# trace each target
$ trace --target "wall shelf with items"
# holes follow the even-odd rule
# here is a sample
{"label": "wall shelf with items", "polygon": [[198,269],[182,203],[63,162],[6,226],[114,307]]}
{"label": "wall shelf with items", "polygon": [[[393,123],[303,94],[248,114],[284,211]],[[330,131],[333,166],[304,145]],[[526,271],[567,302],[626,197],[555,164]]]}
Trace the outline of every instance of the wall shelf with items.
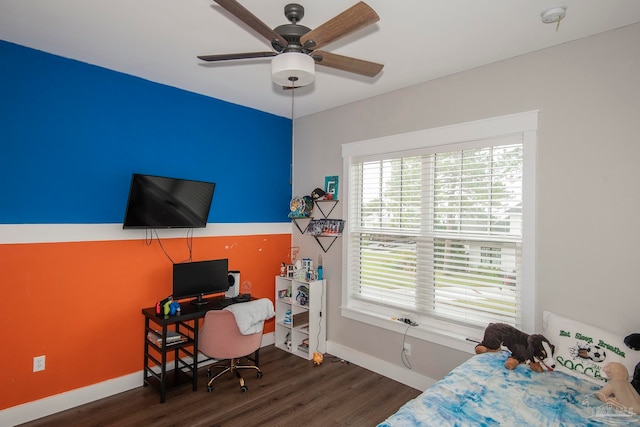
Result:
{"label": "wall shelf with items", "polygon": [[[315,205],[321,213],[323,217],[324,218],[328,218],[333,211],[334,209],[337,205],[339,201],[337,200],[315,200]],[[322,207],[323,204],[331,206],[329,207],[325,206],[324,210]],[[325,209],[329,209],[327,213],[325,213]]]}
{"label": "wall shelf with items", "polygon": [[[304,217],[293,217],[291,218],[301,234],[305,234],[312,235],[325,253],[329,250],[337,238],[341,236],[344,226],[344,220],[328,218],[338,204],[338,200],[317,200],[314,204],[314,209],[316,206],[322,217],[317,219],[312,216]],[[328,245],[323,244],[324,240]],[[328,206],[322,207],[323,204]]]}
{"label": "wall shelf with items", "polygon": [[308,360],[312,359],[314,352],[324,354],[326,350],[326,324],[324,318],[326,307],[325,280],[305,281],[280,276],[276,276],[275,283],[275,302],[276,319],[275,328],[275,346],[278,348]]}

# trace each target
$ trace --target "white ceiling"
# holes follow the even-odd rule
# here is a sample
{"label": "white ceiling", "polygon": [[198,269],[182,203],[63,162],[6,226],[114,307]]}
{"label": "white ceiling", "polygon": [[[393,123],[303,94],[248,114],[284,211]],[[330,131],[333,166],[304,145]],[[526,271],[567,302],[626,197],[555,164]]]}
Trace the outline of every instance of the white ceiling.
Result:
{"label": "white ceiling", "polygon": [[[291,117],[292,107],[291,91],[284,91],[270,81],[270,58],[204,64],[196,55],[272,50],[268,42],[229,14],[211,0],[0,0],[0,39],[91,64],[286,117]],[[318,66],[314,84],[295,91],[294,117],[299,117],[369,97],[598,33],[640,22],[640,0],[365,0],[380,16],[379,22],[327,46],[322,50],[385,64],[382,73],[373,79]],[[305,16],[300,23],[313,29],[353,5],[357,0],[298,0],[305,8]],[[287,23],[283,10],[287,0],[238,0],[243,5],[271,28]],[[567,6],[567,15],[556,32],[556,24],[543,24],[540,15],[542,11],[554,6]],[[41,75],[46,79],[46,68]]]}

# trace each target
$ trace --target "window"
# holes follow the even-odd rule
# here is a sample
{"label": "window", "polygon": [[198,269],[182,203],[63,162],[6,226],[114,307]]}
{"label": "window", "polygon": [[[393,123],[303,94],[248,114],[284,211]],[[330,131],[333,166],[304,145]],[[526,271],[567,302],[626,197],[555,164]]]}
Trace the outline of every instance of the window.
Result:
{"label": "window", "polygon": [[398,314],[411,315],[427,328],[431,322],[482,331],[489,322],[506,322],[519,328],[532,326],[533,281],[523,273],[533,271],[532,247],[526,257],[522,248],[533,243],[533,235],[527,232],[532,221],[523,223],[523,213],[534,213],[532,186],[526,187],[525,181],[534,170],[525,157],[532,156],[535,161],[535,131],[537,112],[500,118],[351,144],[343,146],[347,192],[347,230],[345,237],[344,299],[347,310],[378,316]]}

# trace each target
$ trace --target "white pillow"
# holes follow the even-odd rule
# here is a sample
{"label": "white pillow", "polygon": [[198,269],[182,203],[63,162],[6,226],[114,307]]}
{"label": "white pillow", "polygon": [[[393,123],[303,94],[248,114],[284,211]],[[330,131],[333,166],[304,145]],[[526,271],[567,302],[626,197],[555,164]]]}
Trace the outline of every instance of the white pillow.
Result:
{"label": "white pillow", "polygon": [[634,351],[625,345],[623,337],[586,324],[562,317],[550,312],[544,311],[543,316],[543,334],[555,347],[556,369],[577,377],[584,378],[596,384],[603,385],[606,381],[606,375],[601,371],[609,362],[618,362],[626,366],[630,379],[633,375],[636,364],[640,362],[640,351]]}

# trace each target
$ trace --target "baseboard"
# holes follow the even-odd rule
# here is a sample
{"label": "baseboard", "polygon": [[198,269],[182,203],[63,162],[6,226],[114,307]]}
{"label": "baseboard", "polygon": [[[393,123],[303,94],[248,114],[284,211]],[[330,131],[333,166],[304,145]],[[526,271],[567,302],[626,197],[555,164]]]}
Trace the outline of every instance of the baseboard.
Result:
{"label": "baseboard", "polygon": [[112,379],[99,383],[55,395],[13,407],[0,411],[0,425],[7,426],[13,426],[37,419],[97,400],[141,386],[142,371]]}
{"label": "baseboard", "polygon": [[406,368],[401,367],[341,345],[327,340],[327,352],[334,356],[338,357],[345,360],[389,378],[421,391],[425,390],[435,383],[436,381],[429,377],[417,373]]}
{"label": "baseboard", "polygon": [[[0,426],[14,426],[31,421],[85,404],[142,386],[141,382],[143,375],[142,370],[137,372],[95,384],[19,405],[0,411]],[[275,343],[275,334],[271,332],[263,335],[261,348]]]}

